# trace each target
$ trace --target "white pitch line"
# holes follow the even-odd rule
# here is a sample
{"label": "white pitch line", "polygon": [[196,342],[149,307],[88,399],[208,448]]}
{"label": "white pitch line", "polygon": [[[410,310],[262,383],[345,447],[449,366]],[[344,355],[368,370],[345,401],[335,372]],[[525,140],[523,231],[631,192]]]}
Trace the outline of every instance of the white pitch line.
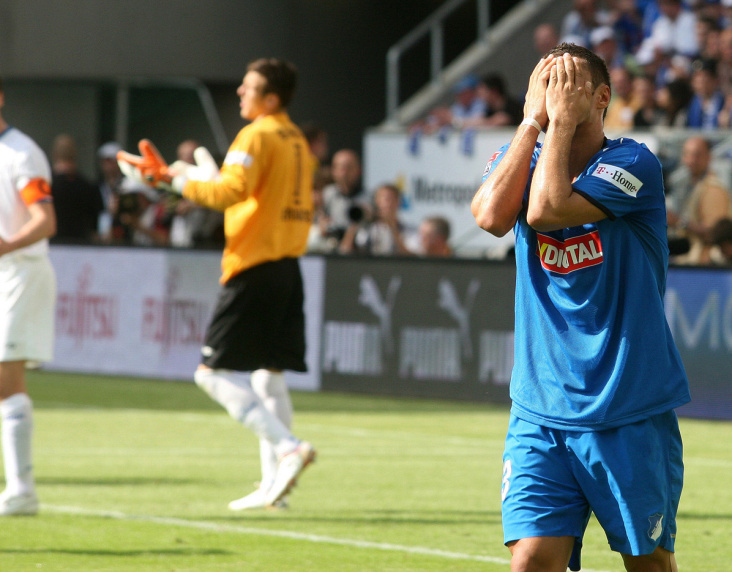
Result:
{"label": "white pitch line", "polygon": [[[66,514],[72,514],[127,521],[137,521],[220,532],[277,537],[310,542],[340,545],[353,547],[415,554],[419,555],[440,557],[455,560],[462,560],[482,562],[510,566],[510,560],[504,558],[470,554],[440,550],[417,546],[408,546],[318,535],[300,533],[289,531],[226,525],[204,521],[198,521],[169,517],[127,514],[122,512],[97,510],[80,507],[52,505],[43,504],[41,508],[47,511]],[[582,569],[582,572],[608,572],[599,570],[587,569]]]}
{"label": "white pitch line", "polygon": [[182,519],[178,518],[128,514],[120,512],[86,509],[81,507],[50,505],[43,504],[41,508],[50,512],[88,516],[127,521],[139,521],[219,532],[278,537],[317,543],[331,544],[362,548],[409,553],[427,556],[433,556],[457,560],[465,560],[491,563],[509,566],[511,562],[504,558],[476,555],[447,551],[416,546],[407,546],[334,537],[301,533],[289,531],[254,528]]}

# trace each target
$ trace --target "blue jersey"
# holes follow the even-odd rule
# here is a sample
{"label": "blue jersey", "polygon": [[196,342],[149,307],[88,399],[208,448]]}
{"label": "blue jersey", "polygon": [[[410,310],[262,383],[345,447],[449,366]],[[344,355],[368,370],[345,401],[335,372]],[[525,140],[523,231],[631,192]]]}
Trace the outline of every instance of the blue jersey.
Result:
{"label": "blue jersey", "polygon": [[[515,361],[510,388],[514,414],[523,419],[547,427],[575,430],[600,430],[633,423],[689,402],[688,381],[665,317],[663,301],[668,257],[663,181],[660,163],[646,146],[629,139],[610,140],[590,161],[583,172],[573,183],[573,188],[608,215],[596,223],[549,232],[537,232],[526,223],[526,208],[532,175],[542,147],[536,143],[522,209],[515,224],[517,277],[515,308],[516,319]],[[494,170],[507,151],[506,145],[488,163],[484,179]]]}

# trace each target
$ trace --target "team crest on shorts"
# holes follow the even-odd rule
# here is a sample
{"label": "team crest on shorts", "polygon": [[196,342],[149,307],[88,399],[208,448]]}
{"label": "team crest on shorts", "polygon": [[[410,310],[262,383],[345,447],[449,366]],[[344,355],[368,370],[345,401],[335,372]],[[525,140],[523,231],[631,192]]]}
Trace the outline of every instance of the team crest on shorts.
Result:
{"label": "team crest on shorts", "polygon": [[648,535],[651,540],[655,541],[659,539],[662,533],[663,529],[663,515],[658,513],[648,516],[650,525],[648,532]]}
{"label": "team crest on shorts", "polygon": [[544,234],[537,232],[537,253],[544,268],[549,271],[561,274],[568,274],[577,270],[600,264],[604,261],[599,231],[593,231],[582,235],[569,238],[561,241]]}

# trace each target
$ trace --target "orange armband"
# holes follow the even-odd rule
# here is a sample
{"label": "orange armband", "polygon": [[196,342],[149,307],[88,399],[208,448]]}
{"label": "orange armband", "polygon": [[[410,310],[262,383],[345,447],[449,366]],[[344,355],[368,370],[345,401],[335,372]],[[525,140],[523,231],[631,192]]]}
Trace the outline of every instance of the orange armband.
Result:
{"label": "orange armband", "polygon": [[20,194],[23,201],[26,205],[30,205],[39,202],[51,201],[51,188],[49,182],[42,178],[36,178],[30,180],[26,186],[21,190]]}

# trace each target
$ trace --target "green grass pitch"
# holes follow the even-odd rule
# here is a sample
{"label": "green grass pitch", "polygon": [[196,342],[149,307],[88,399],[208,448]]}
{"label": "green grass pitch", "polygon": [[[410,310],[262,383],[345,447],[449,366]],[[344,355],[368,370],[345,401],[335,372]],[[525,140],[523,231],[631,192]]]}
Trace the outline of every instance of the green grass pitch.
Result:
{"label": "green grass pitch", "polygon": [[[37,517],[15,517],[0,521],[0,571],[220,571],[304,572],[509,571],[508,552],[502,544],[500,518],[501,455],[508,409],[489,405],[323,393],[294,393],[295,433],[317,445],[320,459],[304,474],[285,511],[228,512],[227,502],[250,492],[259,475],[258,442],[192,384],[37,372],[29,374],[29,390],[36,406],[34,452],[41,511]],[[681,419],[685,444],[686,482],[680,510],[677,558],[680,572],[732,570],[732,423]],[[582,558],[587,571],[622,571],[620,556],[611,552],[596,521],[590,522]]]}

